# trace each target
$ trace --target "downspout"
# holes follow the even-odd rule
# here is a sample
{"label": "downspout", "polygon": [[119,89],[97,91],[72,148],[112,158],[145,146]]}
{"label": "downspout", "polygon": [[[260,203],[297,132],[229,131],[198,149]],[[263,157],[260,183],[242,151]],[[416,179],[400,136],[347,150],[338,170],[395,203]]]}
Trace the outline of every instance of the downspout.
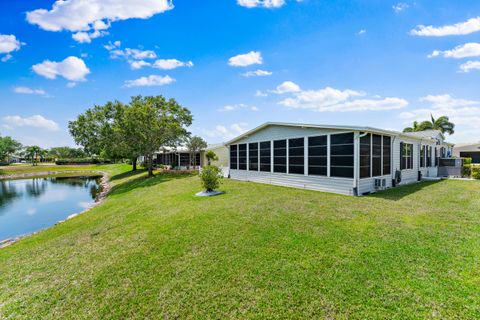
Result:
{"label": "downspout", "polygon": [[361,133],[357,136],[356,140],[357,140],[356,146],[356,150],[357,158],[355,159],[354,170],[354,182],[353,187],[355,195],[358,196],[359,177],[360,167],[360,139],[365,136],[368,135],[368,132],[364,132],[363,134]]}

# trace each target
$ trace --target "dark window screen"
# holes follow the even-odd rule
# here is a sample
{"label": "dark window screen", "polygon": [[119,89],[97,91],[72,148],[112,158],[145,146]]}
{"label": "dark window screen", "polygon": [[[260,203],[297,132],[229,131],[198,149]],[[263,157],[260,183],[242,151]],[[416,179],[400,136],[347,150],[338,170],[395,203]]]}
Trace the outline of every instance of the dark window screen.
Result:
{"label": "dark window screen", "polygon": [[337,134],[331,135],[331,141],[330,164],[331,164],[330,171],[330,176],[334,177],[338,177],[353,178],[354,172],[354,133],[346,133],[344,134]]}
{"label": "dark window screen", "polygon": [[289,174],[304,174],[304,138],[298,138],[294,139],[289,139]]}
{"label": "dark window screen", "polygon": [[391,174],[391,137],[383,136],[383,175],[386,175]]}
{"label": "dark window screen", "polygon": [[258,165],[259,157],[259,153],[258,155],[259,150],[258,147],[258,143],[250,143],[248,144],[249,150],[249,170],[252,171],[258,171],[259,167]]}
{"label": "dark window screen", "polygon": [[374,177],[383,175],[382,174],[382,136],[378,135],[373,135],[372,138],[372,176]]}
{"label": "dark window screen", "polygon": [[274,141],[274,172],[282,173],[286,173],[286,144],[286,140],[276,140],[278,141]]}
{"label": "dark window screen", "polygon": [[241,170],[246,170],[247,168],[247,145],[245,144],[240,144],[238,145],[239,151],[239,155],[238,157],[239,165],[238,169]]}
{"label": "dark window screen", "polygon": [[367,134],[366,136],[360,138],[360,178],[366,178],[371,176],[370,169],[371,171],[371,134]]}
{"label": "dark window screen", "polygon": [[323,136],[309,137],[308,140],[308,174],[311,175],[327,176],[327,146],[327,135]]}
{"label": "dark window screen", "polygon": [[271,144],[270,140],[265,142],[260,142],[260,171],[269,172],[271,171]]}

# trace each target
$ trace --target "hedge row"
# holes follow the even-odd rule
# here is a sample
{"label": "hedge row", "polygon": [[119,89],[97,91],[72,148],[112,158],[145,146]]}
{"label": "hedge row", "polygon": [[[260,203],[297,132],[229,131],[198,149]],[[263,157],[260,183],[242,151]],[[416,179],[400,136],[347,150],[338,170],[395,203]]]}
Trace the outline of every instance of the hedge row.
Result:
{"label": "hedge row", "polygon": [[80,159],[60,159],[55,162],[56,165],[73,165],[92,164],[107,164],[111,163],[111,161],[105,159],[84,158]]}
{"label": "hedge row", "polygon": [[462,173],[464,177],[470,177],[476,179],[480,179],[480,165],[465,164],[463,168],[463,172]]}

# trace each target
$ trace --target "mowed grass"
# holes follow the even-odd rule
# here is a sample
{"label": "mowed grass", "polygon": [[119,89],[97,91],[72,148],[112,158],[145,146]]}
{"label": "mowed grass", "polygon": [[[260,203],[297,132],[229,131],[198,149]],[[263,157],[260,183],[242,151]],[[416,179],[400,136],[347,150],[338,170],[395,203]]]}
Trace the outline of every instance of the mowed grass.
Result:
{"label": "mowed grass", "polygon": [[426,182],[360,198],[230,180],[225,180],[221,188],[226,194],[209,198],[194,197],[200,189],[198,176],[162,175],[147,180],[142,173],[137,176],[123,174],[105,203],[87,213],[0,250],[0,318],[13,319],[164,319],[181,318],[200,319],[245,318],[403,319],[471,319],[480,318],[480,183],[476,181],[456,181]]}

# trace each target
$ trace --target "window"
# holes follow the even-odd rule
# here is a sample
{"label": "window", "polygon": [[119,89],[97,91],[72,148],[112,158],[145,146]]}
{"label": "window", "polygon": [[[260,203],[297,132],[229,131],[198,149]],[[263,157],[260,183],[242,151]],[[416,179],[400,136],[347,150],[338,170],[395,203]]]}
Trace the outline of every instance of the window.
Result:
{"label": "window", "polygon": [[431,167],[432,165],[432,148],[431,146],[427,146],[427,148],[426,163],[427,167]]}
{"label": "window", "polygon": [[239,164],[238,169],[241,170],[246,170],[247,168],[247,145],[245,144],[239,144],[238,147],[239,150],[238,159]]}
{"label": "window", "polygon": [[249,170],[254,171],[258,171],[259,167],[258,166],[259,156],[258,151],[259,153],[258,144],[259,143],[249,143],[248,148],[249,146]]}
{"label": "window", "polygon": [[371,176],[370,172],[371,168],[371,134],[368,134],[360,138],[360,178],[366,178]]}
{"label": "window", "polygon": [[337,134],[331,135],[330,165],[330,176],[334,177],[338,177],[353,178],[354,172],[354,133],[346,133],[344,134]]}
{"label": "window", "polygon": [[382,174],[382,136],[378,135],[372,135],[372,176],[374,177],[383,175]]}
{"label": "window", "polygon": [[437,148],[436,147],[434,148],[435,154],[435,162],[434,166],[438,166],[439,164],[439,153]]}
{"label": "window", "polygon": [[383,175],[387,175],[391,174],[391,137],[385,136],[383,136]]}
{"label": "window", "polygon": [[260,171],[269,172],[271,171],[271,144],[270,140],[265,142],[261,142],[260,145]]}
{"label": "window", "polygon": [[323,136],[308,137],[308,174],[311,175],[327,176],[327,135]]}
{"label": "window", "polygon": [[304,174],[304,138],[298,138],[294,139],[289,139],[289,174]]}
{"label": "window", "polygon": [[426,148],[425,146],[421,146],[420,157],[420,167],[423,168],[425,167],[425,158]]}
{"label": "window", "polygon": [[274,141],[274,172],[285,173],[286,173],[286,140],[276,140],[278,141]]}
{"label": "window", "polygon": [[400,163],[401,170],[412,169],[413,169],[413,144],[405,143],[401,142],[403,143],[400,143],[400,159],[401,165]]}

